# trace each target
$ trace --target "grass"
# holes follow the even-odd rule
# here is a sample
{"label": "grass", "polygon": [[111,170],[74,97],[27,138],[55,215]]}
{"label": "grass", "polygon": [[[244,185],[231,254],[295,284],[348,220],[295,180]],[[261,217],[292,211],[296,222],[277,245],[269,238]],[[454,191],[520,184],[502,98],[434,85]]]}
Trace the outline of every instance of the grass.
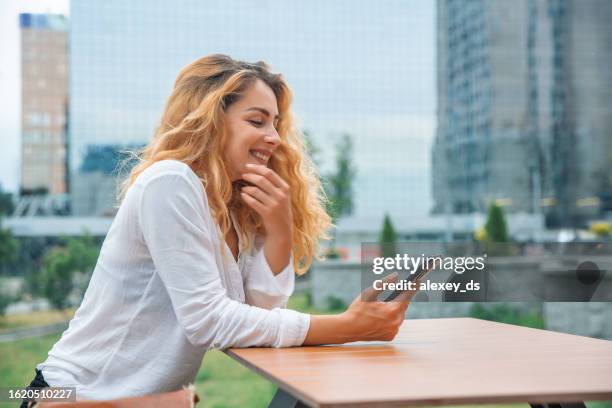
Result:
{"label": "grass", "polygon": [[276,386],[267,380],[242,366],[221,352],[217,351],[207,352],[195,383],[197,392],[200,397],[202,406],[219,408],[226,407],[267,407],[276,390]]}
{"label": "grass", "polygon": [[75,309],[68,309],[62,312],[54,310],[42,311],[38,311],[27,313],[11,315],[0,317],[0,333],[7,332],[19,328],[56,323],[64,321],[72,317]]}
{"label": "grass", "polygon": [[0,343],[0,387],[19,387],[27,385],[33,378],[35,365],[41,362],[45,359],[50,348],[60,337],[60,333],[50,335],[5,343]]}
{"label": "grass", "polygon": [[[258,407],[267,407],[275,392],[276,386],[228,357],[220,351],[211,351],[206,354],[195,382],[196,389],[201,401],[198,405],[205,408]],[[45,359],[48,351],[59,338],[61,334],[54,334],[36,338],[28,339],[7,343],[0,343],[0,387],[22,387],[29,384],[34,375],[34,366]],[[289,306],[294,309],[310,313],[321,312],[309,306],[308,298],[303,294],[292,297]],[[483,405],[478,407],[491,408],[525,408],[527,404],[509,404],[505,405]],[[612,408],[612,403],[608,402],[587,403],[589,408]],[[17,404],[0,403],[0,408],[17,406]],[[24,321],[38,321],[40,317]]]}
{"label": "grass", "polygon": [[[212,351],[207,353],[195,382],[197,392],[202,401],[201,406],[208,407],[266,407],[273,395],[276,389],[274,385],[234,361],[219,351]],[[0,344],[0,387],[22,387],[30,383],[34,375],[34,367],[45,359],[50,348],[60,337],[60,333],[41,337]],[[11,406],[7,404],[0,404],[0,407]]]}
{"label": "grass", "polygon": [[[202,402],[198,406],[219,408],[226,407],[267,407],[276,390],[276,386],[228,357],[220,351],[211,351],[206,353],[204,360],[195,382],[196,390]],[[45,359],[49,350],[60,337],[60,333],[36,338],[28,339],[7,343],[0,343],[0,387],[22,387],[30,383],[34,375],[34,367]],[[36,312],[29,315],[6,316],[1,327],[5,330],[27,326],[50,323],[64,320],[65,316],[57,312]],[[293,309],[311,313],[324,313],[309,306],[309,298],[303,294],[290,298],[289,307]],[[13,406],[0,403],[0,407]]]}

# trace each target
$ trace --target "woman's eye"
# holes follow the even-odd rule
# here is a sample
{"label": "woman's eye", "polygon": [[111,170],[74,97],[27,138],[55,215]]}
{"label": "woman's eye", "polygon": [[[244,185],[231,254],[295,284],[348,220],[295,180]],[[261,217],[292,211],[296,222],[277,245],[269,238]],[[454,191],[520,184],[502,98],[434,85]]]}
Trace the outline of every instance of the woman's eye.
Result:
{"label": "woman's eye", "polygon": [[249,120],[250,123],[256,126],[262,126],[263,124],[263,122],[255,120]]}

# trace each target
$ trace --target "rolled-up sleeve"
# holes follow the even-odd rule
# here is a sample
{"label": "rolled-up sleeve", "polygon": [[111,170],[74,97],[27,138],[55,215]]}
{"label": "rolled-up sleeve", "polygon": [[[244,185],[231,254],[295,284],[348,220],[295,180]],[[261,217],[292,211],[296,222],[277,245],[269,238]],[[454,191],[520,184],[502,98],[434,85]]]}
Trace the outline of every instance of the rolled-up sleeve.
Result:
{"label": "rolled-up sleeve", "polygon": [[290,310],[277,308],[270,310],[241,303],[228,297],[220,279],[220,274],[215,259],[215,247],[210,229],[212,220],[208,208],[205,192],[198,180],[182,173],[164,173],[147,181],[142,187],[139,208],[139,220],[145,242],[150,252],[156,271],[166,288],[179,323],[192,344],[212,348],[245,347],[259,346],[286,347],[302,345],[309,327],[310,319],[309,315]]}
{"label": "rolled-up sleeve", "polygon": [[287,266],[282,271],[275,275],[272,271],[266,258],[263,247],[256,249],[252,260],[249,264],[246,274],[245,287],[245,294],[247,303],[251,305],[267,309],[282,308],[286,307],[288,299],[292,295],[295,285],[295,274],[291,255]]}

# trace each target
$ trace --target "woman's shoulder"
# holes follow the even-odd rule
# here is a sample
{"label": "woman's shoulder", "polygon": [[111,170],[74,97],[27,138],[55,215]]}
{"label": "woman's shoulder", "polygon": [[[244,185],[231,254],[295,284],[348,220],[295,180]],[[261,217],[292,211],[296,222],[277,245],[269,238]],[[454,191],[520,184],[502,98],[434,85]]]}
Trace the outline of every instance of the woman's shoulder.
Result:
{"label": "woman's shoulder", "polygon": [[155,162],[147,168],[136,178],[135,183],[143,185],[148,185],[151,181],[162,178],[168,179],[174,177],[179,177],[184,179],[199,187],[200,181],[198,177],[192,169],[186,164],[178,160],[170,160],[163,160]]}
{"label": "woman's shoulder", "polygon": [[144,202],[155,203],[155,206],[161,208],[165,205],[172,207],[180,207],[187,202],[196,203],[203,206],[202,211],[209,211],[206,192],[200,179],[192,169],[186,164],[177,160],[162,160],[152,164],[140,173],[136,179],[133,186],[136,187],[136,202],[140,203]]}

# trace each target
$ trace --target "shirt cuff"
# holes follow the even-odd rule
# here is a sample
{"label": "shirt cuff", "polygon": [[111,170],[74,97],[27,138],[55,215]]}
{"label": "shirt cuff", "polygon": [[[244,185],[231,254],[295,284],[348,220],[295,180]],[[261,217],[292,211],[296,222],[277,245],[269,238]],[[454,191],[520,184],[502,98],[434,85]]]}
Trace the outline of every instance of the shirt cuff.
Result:
{"label": "shirt cuff", "polygon": [[278,310],[281,312],[281,322],[279,332],[279,342],[275,347],[290,347],[301,346],[304,342],[310,326],[310,315],[287,309]]}

